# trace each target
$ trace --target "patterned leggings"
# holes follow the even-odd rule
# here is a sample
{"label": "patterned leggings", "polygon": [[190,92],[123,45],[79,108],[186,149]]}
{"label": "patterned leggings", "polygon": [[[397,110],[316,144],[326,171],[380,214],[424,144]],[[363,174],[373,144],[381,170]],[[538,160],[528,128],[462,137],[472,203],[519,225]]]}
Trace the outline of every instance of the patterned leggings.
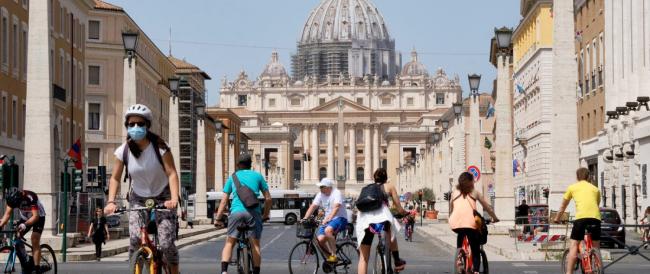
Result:
{"label": "patterned leggings", "polygon": [[[157,235],[159,244],[158,248],[162,253],[166,259],[168,264],[175,265],[179,264],[179,257],[177,248],[174,243],[176,239],[176,219],[177,219],[175,210],[170,211],[156,211]],[[130,238],[129,255],[133,254],[140,245],[140,228],[144,226],[145,222],[142,218],[140,212],[133,211],[129,213],[129,230]],[[132,206],[141,206],[143,204],[133,201],[131,203]]]}

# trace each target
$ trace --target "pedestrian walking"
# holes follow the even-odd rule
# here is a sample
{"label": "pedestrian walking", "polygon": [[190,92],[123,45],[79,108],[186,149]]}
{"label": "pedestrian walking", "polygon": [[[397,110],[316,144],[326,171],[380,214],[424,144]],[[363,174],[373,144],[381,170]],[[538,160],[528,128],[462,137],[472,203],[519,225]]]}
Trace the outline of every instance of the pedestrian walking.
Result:
{"label": "pedestrian walking", "polygon": [[110,234],[108,230],[108,225],[106,219],[103,214],[103,209],[98,207],[95,211],[95,215],[89,228],[87,236],[92,239],[93,243],[95,244],[95,248],[96,260],[99,261],[101,260],[102,249],[102,245],[106,243],[106,241],[110,240]]}

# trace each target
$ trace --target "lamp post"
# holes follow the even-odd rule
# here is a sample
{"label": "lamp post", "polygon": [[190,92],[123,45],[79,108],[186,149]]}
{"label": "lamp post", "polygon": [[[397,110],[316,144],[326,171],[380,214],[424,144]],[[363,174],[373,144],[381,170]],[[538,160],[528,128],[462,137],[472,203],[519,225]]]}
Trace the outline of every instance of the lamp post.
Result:
{"label": "lamp post", "polygon": [[481,75],[475,74],[470,74],[472,75],[468,75],[469,86],[470,88],[471,94],[475,99],[478,95],[478,92],[481,79]]}
{"label": "lamp post", "polygon": [[468,161],[466,161],[467,165],[480,165],[481,153],[482,150],[481,145],[481,136],[479,123],[480,117],[479,111],[480,99],[478,98],[481,75],[476,74],[467,75],[471,92],[470,106],[469,127]]}
{"label": "lamp post", "polygon": [[137,42],[139,34],[138,32],[134,31],[127,30],[127,31],[122,32],[122,36],[124,48],[126,53],[126,58],[127,56],[128,60],[129,67],[131,67],[133,57],[135,59]]}
{"label": "lamp post", "polygon": [[174,99],[178,97],[178,90],[180,78],[179,78],[175,76],[174,77],[168,78],[169,87],[172,94],[172,96]]}

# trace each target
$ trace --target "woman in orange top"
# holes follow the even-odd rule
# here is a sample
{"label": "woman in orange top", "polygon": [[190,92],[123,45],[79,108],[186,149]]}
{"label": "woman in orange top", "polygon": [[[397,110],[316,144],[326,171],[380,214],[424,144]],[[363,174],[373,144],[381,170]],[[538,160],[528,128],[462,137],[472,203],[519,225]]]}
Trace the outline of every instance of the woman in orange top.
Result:
{"label": "woman in orange top", "polygon": [[[476,201],[478,200],[491,217],[494,224],[499,221],[492,208],[483,195],[474,188],[474,180],[473,175],[467,172],[463,172],[458,179],[458,184],[452,194],[450,204],[450,212],[449,223],[451,228],[457,235],[457,248],[461,248],[466,235],[470,244],[472,254],[480,254],[480,250],[479,239],[480,235],[474,217],[474,210],[476,210]],[[475,273],[478,273],[480,266],[480,256],[473,255],[473,265]]]}

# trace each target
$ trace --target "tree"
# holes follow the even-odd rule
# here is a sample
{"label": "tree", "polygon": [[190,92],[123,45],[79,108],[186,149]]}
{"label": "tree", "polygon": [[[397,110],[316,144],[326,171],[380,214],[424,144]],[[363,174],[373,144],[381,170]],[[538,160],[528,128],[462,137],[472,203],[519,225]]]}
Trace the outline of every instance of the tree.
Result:
{"label": "tree", "polygon": [[435,195],[432,189],[430,188],[425,188],[418,190],[418,192],[421,191],[423,192],[423,195],[422,200],[425,201],[435,201]]}

